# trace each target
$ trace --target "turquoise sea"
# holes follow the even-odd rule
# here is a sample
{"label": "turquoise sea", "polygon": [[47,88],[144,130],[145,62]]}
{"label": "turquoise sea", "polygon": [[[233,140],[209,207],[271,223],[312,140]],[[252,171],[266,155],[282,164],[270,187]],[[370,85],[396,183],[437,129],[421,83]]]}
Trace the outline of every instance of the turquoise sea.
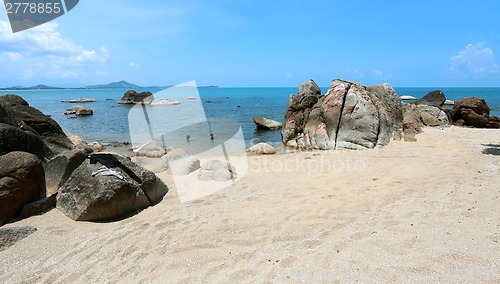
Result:
{"label": "turquoise sea", "polygon": [[[12,93],[22,96],[32,106],[55,119],[67,134],[75,134],[90,142],[94,141],[111,143],[118,142],[130,141],[128,116],[131,106],[116,104],[128,89],[55,89],[53,90],[24,90],[0,91],[0,95]],[[279,144],[281,140],[280,130],[268,132],[256,130],[252,117],[258,115],[279,121],[283,121],[290,93],[297,93],[297,87],[284,87],[282,88],[199,88],[199,97],[197,103],[201,103],[206,116],[210,119],[215,118],[227,118],[240,122],[247,146],[263,141],[275,144]],[[484,98],[490,107],[492,115],[500,116],[500,88],[395,88],[399,96],[409,95],[419,98],[431,91],[438,89],[445,93],[447,99],[456,100],[468,96],[474,96]],[[64,114],[65,110],[75,104],[61,102],[63,100],[80,98],[82,97],[96,99],[94,103],[82,104],[90,107],[95,111],[93,116],[70,119]],[[158,88],[137,89],[137,91],[149,91],[153,93],[163,90]],[[177,122],[175,118],[170,118],[164,122],[174,124]],[[159,106],[173,108],[180,106]],[[193,138],[197,133],[189,133]],[[327,88],[322,88],[323,92],[327,92]]]}

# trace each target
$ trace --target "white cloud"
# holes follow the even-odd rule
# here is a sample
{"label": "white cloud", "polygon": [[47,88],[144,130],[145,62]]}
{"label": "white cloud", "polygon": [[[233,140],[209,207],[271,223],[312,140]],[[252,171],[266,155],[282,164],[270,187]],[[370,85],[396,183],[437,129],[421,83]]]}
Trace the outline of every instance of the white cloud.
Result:
{"label": "white cloud", "polygon": [[[85,68],[98,64],[103,64],[107,62],[109,57],[109,52],[106,47],[101,47],[98,51],[94,50],[89,50],[79,45],[74,43],[69,39],[62,36],[57,30],[58,24],[54,22],[50,22],[18,33],[12,33],[8,21],[0,21],[0,54],[6,55],[4,58],[14,61],[23,61],[23,64],[19,64],[15,65],[11,64],[7,67],[12,74],[23,74],[24,77],[38,76],[72,78],[86,76]],[[0,62],[3,62],[1,57]]]}
{"label": "white cloud", "polygon": [[22,54],[15,52],[4,52],[1,54],[10,60],[13,61],[19,61],[24,59],[24,56]]}
{"label": "white cloud", "polygon": [[456,55],[450,57],[450,64],[449,71],[462,77],[484,77],[493,74],[500,73],[500,65],[497,64],[493,50],[483,45],[481,42],[477,44],[469,44],[461,51]]}
{"label": "white cloud", "polygon": [[349,68],[348,67],[347,72],[353,75],[358,78],[363,78],[364,76],[363,72],[358,68]]}
{"label": "white cloud", "polygon": [[373,76],[379,77],[383,77],[384,75],[384,71],[377,69],[376,69],[371,72]]}
{"label": "white cloud", "polygon": [[134,62],[130,62],[132,63],[129,63],[129,67],[135,68],[139,68],[140,65]]}

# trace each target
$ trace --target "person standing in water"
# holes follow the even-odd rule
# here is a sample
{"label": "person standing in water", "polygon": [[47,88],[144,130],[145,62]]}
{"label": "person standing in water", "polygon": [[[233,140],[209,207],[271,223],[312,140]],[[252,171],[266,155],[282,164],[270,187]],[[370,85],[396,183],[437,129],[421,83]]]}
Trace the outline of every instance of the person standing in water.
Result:
{"label": "person standing in water", "polygon": [[215,134],[211,133],[210,132],[209,138],[210,136],[210,140],[214,140],[215,138]]}
{"label": "person standing in water", "polygon": [[187,135],[186,137],[186,141],[189,142],[190,142],[191,138],[190,135]]}

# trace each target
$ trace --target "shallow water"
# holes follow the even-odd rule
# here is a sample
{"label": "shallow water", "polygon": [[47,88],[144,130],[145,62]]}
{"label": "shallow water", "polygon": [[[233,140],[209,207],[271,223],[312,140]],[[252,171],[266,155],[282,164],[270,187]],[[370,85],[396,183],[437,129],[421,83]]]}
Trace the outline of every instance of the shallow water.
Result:
{"label": "shallow water", "polygon": [[[226,131],[224,127],[218,127],[217,131],[211,129],[211,123],[207,124],[207,129],[203,131],[199,128],[191,128],[188,126],[206,119],[223,118],[234,120],[240,124],[242,133],[247,146],[266,141],[275,145],[280,145],[281,137],[280,131],[265,131],[257,130],[253,121],[253,116],[258,115],[279,121],[283,120],[290,94],[298,92],[296,86],[287,88],[204,88],[185,90],[178,89],[167,94],[170,98],[182,100],[182,105],[147,107],[147,111],[152,112],[152,124],[155,128],[161,126],[170,126],[161,133],[154,133],[155,138],[175,130],[175,136],[168,138],[176,144],[181,143],[187,144],[185,139],[186,135],[190,135],[193,143],[188,144],[193,145],[201,141],[211,143],[208,134],[214,132],[220,140],[229,139],[232,134]],[[118,142],[131,141],[137,131],[129,120],[133,106],[116,104],[128,89],[98,89],[94,90],[78,89],[60,89],[56,90],[32,90],[0,91],[0,95],[14,93],[23,97],[32,106],[49,115],[56,120],[67,134],[74,134],[80,136],[89,141],[108,142]],[[492,115],[500,116],[500,88],[440,88],[449,100],[457,100],[466,96],[474,96],[484,98],[490,107]],[[97,102],[82,104],[91,107],[94,111],[94,116],[71,118],[63,113],[74,104],[61,102],[62,100],[73,99],[82,97],[93,98]],[[398,95],[410,95],[418,98],[438,88],[396,88]],[[136,90],[156,93],[164,89],[150,88]],[[139,129],[148,135],[147,125]],[[328,88],[322,88],[324,94]],[[186,98],[195,96],[194,100]],[[160,113],[155,116],[155,111]]]}

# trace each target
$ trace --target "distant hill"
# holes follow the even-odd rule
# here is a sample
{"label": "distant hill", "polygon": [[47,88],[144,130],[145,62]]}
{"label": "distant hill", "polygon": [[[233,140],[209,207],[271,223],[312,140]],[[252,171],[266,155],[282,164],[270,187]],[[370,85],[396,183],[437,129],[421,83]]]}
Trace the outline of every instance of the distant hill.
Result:
{"label": "distant hill", "polygon": [[[121,80],[123,81],[113,82],[108,84],[96,85],[91,85],[83,87],[72,87],[68,88],[58,87],[54,87],[41,84],[35,86],[29,87],[17,86],[4,88],[0,88],[0,90],[38,90],[61,89],[131,89],[154,88],[167,88],[172,86],[162,86],[164,87],[156,86],[147,86],[143,87]],[[219,86],[210,85],[205,86],[198,86],[198,88],[216,88]]]}
{"label": "distant hill", "polygon": [[128,82],[121,80],[123,81],[113,82],[108,84],[102,85],[92,85],[84,87],[86,89],[102,89],[121,88],[126,88],[133,89],[142,88],[139,86]]}
{"label": "distant hill", "polygon": [[59,87],[54,87],[41,84],[38,85],[29,87],[17,86],[5,88],[0,88],[0,90],[32,90],[49,89],[63,89]]}

